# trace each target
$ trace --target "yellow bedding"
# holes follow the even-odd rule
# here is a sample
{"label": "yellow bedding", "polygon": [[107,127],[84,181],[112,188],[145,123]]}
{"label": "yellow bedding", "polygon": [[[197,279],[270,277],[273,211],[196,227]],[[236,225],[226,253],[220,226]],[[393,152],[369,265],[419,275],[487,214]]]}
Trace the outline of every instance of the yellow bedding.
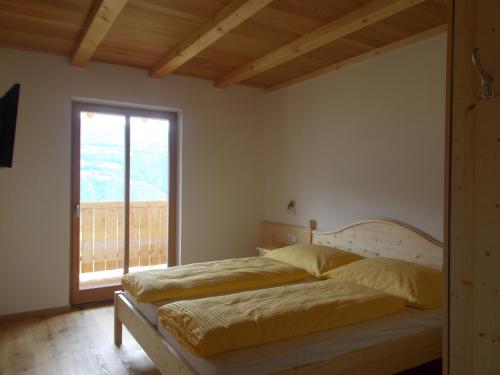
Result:
{"label": "yellow bedding", "polygon": [[310,276],[307,271],[270,258],[262,257],[248,257],[184,265],[162,269],[154,269],[126,274],[122,278],[122,287],[140,302],[153,302],[168,299],[172,299],[205,296],[262,287],[301,280]]}
{"label": "yellow bedding", "polygon": [[333,280],[315,282],[262,289],[220,296],[175,302],[164,305],[158,311],[162,326],[171,332],[186,347],[199,356],[206,357],[232,350],[308,334],[368,320],[404,310],[405,300],[374,289],[352,283]]}

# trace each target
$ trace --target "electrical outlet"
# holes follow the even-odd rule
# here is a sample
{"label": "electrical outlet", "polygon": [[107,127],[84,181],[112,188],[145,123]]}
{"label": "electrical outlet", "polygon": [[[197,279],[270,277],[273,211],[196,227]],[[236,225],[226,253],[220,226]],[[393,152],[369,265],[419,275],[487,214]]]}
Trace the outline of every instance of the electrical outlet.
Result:
{"label": "electrical outlet", "polygon": [[297,235],[292,233],[289,233],[287,236],[288,243],[295,243],[293,244],[297,243]]}

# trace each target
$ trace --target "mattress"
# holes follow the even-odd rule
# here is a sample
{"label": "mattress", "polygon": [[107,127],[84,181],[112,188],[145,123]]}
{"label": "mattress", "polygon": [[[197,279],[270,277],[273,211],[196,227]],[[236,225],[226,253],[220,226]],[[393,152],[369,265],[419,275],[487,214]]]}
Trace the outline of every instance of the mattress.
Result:
{"label": "mattress", "polygon": [[402,312],[369,321],[322,332],[243,349],[236,350],[207,358],[198,357],[185,348],[166,330],[160,324],[158,330],[167,342],[171,344],[196,372],[205,375],[223,375],[236,374],[241,375],[270,374],[292,368],[328,360],[342,355],[346,353],[432,329],[442,327],[442,309],[426,310],[420,310],[412,308],[407,308]]}
{"label": "mattress", "polygon": [[166,330],[159,324],[157,310],[161,305],[172,301],[160,301],[156,303],[140,303],[132,296],[125,292],[124,296],[144,317],[151,324],[158,329],[159,333],[165,338],[190,365],[197,373],[205,375],[226,375],[238,373],[238,375],[269,374],[304,365],[325,361],[342,355],[346,353],[432,329],[442,327],[442,309],[424,310],[407,308],[402,312],[369,321],[309,335],[280,341],[248,348],[236,350],[207,358],[198,357],[185,348]]}
{"label": "mattress", "polygon": [[158,314],[157,312],[158,308],[169,302],[168,300],[160,301],[153,303],[146,303],[138,302],[137,299],[126,291],[124,291],[123,295],[142,315],[149,323],[155,327],[159,326],[158,325]]}

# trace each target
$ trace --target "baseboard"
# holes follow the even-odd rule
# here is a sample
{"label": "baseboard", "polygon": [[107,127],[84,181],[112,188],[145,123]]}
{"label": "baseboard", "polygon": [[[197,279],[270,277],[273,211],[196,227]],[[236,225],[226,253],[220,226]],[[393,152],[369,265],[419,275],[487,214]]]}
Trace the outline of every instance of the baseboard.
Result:
{"label": "baseboard", "polygon": [[62,314],[71,311],[71,307],[68,305],[63,306],[45,309],[30,311],[23,312],[5,315],[0,316],[0,323],[9,322],[20,320],[38,318],[46,317],[56,315]]}

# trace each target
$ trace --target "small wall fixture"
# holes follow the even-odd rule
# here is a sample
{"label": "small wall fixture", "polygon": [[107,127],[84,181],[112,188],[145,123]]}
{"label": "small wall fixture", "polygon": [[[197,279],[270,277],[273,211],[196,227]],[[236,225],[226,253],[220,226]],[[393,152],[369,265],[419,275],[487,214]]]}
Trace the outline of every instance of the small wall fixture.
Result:
{"label": "small wall fixture", "polygon": [[287,211],[290,213],[295,214],[295,210],[296,204],[295,199],[294,201],[293,199],[289,201],[287,207]]}
{"label": "small wall fixture", "polygon": [[474,48],[472,55],[472,61],[477,69],[481,79],[481,94],[476,96],[477,99],[482,100],[490,100],[495,98],[495,93],[493,85],[494,78],[486,71],[482,65],[480,58],[480,52],[479,48]]}

